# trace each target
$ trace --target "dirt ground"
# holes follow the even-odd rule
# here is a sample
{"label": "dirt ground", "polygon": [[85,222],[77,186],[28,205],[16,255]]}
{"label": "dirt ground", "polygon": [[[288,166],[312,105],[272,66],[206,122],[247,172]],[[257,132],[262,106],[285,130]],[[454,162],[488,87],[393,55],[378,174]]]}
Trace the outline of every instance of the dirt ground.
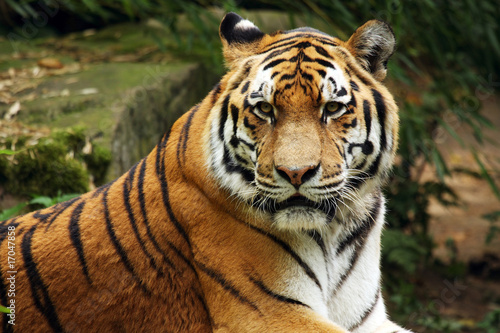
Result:
{"label": "dirt ground", "polygon": [[[436,202],[431,203],[430,212],[431,216],[430,231],[437,246],[433,254],[447,264],[451,261],[450,251],[446,244],[448,240],[452,239],[456,247],[456,260],[464,263],[468,272],[457,290],[449,286],[454,281],[430,272],[424,279],[421,286],[430,300],[434,300],[437,308],[442,315],[458,319],[466,326],[483,318],[486,313],[498,307],[500,303],[500,231],[490,243],[486,244],[485,239],[492,224],[481,216],[500,210],[500,201],[495,195],[487,181],[465,174],[459,173],[446,180],[458,195],[463,204],[459,207],[444,207]],[[495,125],[496,129],[485,129],[483,132],[488,141],[483,146],[479,146],[468,128],[450,119],[449,123],[464,140],[465,148],[449,135],[438,135],[438,143],[441,151],[450,168],[465,168],[480,172],[473,151],[478,154],[497,185],[500,186],[500,138],[498,128],[500,128],[500,96],[491,95],[483,99],[482,113]],[[425,171],[424,180],[434,177],[434,171],[429,168]],[[496,224],[500,229],[500,220]]]}

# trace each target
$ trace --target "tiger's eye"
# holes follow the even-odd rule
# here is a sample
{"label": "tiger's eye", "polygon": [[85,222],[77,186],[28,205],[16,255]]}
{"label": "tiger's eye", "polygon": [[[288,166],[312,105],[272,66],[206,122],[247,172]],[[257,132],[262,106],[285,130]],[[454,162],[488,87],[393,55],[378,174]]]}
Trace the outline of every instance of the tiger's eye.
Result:
{"label": "tiger's eye", "polygon": [[340,103],[336,102],[328,102],[326,105],[326,110],[331,113],[333,113],[339,110],[340,107]]}
{"label": "tiger's eye", "polygon": [[259,108],[261,112],[266,113],[271,113],[273,110],[273,106],[269,103],[265,102],[261,102],[260,104],[259,102]]}

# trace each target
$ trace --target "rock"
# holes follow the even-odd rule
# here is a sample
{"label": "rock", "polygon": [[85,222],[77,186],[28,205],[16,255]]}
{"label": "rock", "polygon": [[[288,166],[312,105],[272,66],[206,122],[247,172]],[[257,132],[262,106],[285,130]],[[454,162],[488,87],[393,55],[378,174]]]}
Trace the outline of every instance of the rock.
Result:
{"label": "rock", "polygon": [[136,162],[149,153],[163,134],[177,118],[201,100],[216,82],[217,76],[200,64],[190,63],[176,63],[172,65],[166,65],[146,63],[109,63],[105,64],[87,65],[78,72],[57,76],[45,77],[37,83],[35,91],[26,90],[25,94],[33,93],[44,97],[23,103],[23,112],[18,114],[18,120],[30,125],[43,125],[53,130],[69,128],[77,126],[86,128],[86,134],[97,144],[111,151],[113,158],[105,180],[109,181],[119,176],[127,170]]}
{"label": "rock", "polygon": [[40,59],[37,63],[39,67],[50,69],[60,69],[64,67],[64,65],[58,59],[52,58],[43,58],[45,59]]}

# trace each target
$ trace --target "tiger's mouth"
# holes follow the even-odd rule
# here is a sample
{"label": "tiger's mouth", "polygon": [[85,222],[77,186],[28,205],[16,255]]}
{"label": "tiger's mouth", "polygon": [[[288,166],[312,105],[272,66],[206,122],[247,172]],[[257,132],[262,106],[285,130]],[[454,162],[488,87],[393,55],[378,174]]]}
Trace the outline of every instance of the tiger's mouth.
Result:
{"label": "tiger's mouth", "polygon": [[303,206],[307,207],[316,208],[319,204],[301,195],[295,195],[277,204],[276,210],[280,210],[285,209],[291,207],[298,207]]}
{"label": "tiger's mouth", "polygon": [[275,200],[267,200],[264,204],[260,204],[254,200],[253,206],[257,206],[262,209],[272,214],[274,214],[287,209],[294,210],[303,210],[307,211],[312,210],[319,210],[323,212],[330,219],[334,219],[336,212],[336,205],[332,203],[326,202],[319,202],[313,201],[301,195],[293,195],[287,199],[280,202],[278,202]]}

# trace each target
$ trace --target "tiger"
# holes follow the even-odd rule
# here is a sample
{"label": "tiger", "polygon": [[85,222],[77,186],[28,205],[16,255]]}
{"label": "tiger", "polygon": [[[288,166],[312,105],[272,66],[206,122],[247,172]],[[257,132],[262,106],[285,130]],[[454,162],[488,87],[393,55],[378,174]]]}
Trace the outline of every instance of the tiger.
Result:
{"label": "tiger", "polygon": [[399,119],[396,101],[382,82],[387,72],[387,62],[395,47],[395,35],[388,24],[375,20],[364,23],[345,41],[309,27],[265,34],[252,22],[230,12],[221,21],[219,31],[227,72],[205,98],[176,121],[150,153],[115,181],[66,202],[1,222],[0,303],[16,311],[1,315],[3,332],[410,332],[388,319],[381,290],[380,240],[385,218],[385,200],[381,189],[389,176],[397,148]]}

